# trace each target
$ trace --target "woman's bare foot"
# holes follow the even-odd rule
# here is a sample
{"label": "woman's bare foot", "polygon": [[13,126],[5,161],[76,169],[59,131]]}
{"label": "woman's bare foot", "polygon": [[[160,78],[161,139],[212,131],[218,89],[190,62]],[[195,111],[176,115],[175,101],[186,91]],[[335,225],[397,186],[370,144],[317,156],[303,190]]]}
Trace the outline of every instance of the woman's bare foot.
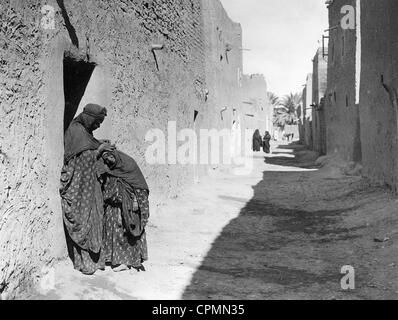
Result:
{"label": "woman's bare foot", "polygon": [[113,268],[111,269],[115,272],[120,272],[124,271],[129,270],[129,267],[123,264],[120,265],[111,267]]}

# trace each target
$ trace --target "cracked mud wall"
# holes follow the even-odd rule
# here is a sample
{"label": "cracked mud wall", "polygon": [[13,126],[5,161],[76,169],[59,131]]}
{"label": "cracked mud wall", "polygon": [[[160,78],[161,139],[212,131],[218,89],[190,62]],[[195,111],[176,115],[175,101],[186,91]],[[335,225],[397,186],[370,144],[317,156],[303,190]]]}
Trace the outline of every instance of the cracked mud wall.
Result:
{"label": "cracked mud wall", "polygon": [[54,227],[51,212],[48,208],[48,204],[46,179],[48,172],[45,144],[46,103],[44,73],[42,66],[43,52],[43,40],[37,18],[37,12],[40,12],[40,3],[31,2],[25,7],[24,3],[13,1],[3,1],[0,11],[0,100],[0,189],[0,292],[6,292],[18,288],[19,284],[27,281],[36,266],[44,263],[52,253],[51,245],[56,239],[45,231]]}

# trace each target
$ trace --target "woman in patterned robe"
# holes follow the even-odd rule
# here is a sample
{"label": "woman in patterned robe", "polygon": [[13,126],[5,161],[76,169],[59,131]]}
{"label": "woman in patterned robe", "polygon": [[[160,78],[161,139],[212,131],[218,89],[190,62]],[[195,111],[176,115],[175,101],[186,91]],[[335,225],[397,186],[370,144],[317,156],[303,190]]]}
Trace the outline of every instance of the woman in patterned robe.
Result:
{"label": "woman in patterned robe", "polygon": [[92,132],[100,127],[106,116],[106,109],[98,105],[90,104],[85,107],[83,113],[73,120],[65,134],[65,149],[64,164],[61,175],[61,186],[60,191],[64,223],[66,234],[69,254],[74,264],[74,268],[85,274],[93,274],[97,270],[106,267],[100,256],[103,240],[103,224],[104,204],[100,180],[99,178],[107,168],[97,159],[105,147],[110,148],[111,146],[95,139]]}
{"label": "woman in patterned robe", "polygon": [[103,191],[105,204],[104,229],[104,250],[103,254],[106,263],[111,265],[113,270],[117,272],[134,268],[139,271],[145,270],[142,263],[148,259],[146,236],[145,228],[149,218],[149,204],[148,200],[149,192],[146,181],[134,159],[123,153],[115,150],[110,152],[106,151],[102,156],[105,163],[109,168],[106,180],[103,187]]}

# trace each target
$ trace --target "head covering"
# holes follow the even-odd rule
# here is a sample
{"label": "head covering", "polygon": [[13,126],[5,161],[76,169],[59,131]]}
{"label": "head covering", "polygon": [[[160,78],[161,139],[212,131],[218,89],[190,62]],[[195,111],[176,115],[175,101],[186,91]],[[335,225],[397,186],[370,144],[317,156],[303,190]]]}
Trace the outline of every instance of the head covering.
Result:
{"label": "head covering", "polygon": [[96,104],[88,104],[84,107],[83,114],[88,115],[93,117],[97,120],[101,120],[103,121],[107,115],[107,109]]}
{"label": "head covering", "polygon": [[149,188],[146,181],[144,176],[143,176],[142,172],[134,159],[126,154],[117,150],[112,151],[105,151],[115,156],[116,161],[115,165],[109,170],[109,174],[112,176],[123,179],[127,183],[134,188],[139,189],[147,190],[149,193]]}
{"label": "head covering", "polygon": [[271,135],[270,135],[269,131],[265,131],[264,139],[267,140],[267,139],[270,140],[271,139]]}
{"label": "head covering", "polygon": [[83,113],[82,113],[72,121],[70,125],[65,134],[64,141],[65,150],[64,157],[64,161],[67,162],[76,155],[84,151],[91,150],[96,150],[100,146],[100,142],[94,138],[92,133],[95,128],[94,124],[99,121],[102,122],[105,118],[107,112],[106,108],[100,106],[95,104],[88,104],[84,109]]}

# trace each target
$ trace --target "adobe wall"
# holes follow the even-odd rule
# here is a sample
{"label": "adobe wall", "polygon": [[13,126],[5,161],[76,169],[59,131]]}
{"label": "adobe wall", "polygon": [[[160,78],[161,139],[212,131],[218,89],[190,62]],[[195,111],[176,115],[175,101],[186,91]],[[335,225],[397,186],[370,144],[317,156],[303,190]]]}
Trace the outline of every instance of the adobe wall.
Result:
{"label": "adobe wall", "polygon": [[323,57],[323,52],[322,48],[319,48],[313,60],[313,71],[312,98],[312,103],[316,106],[312,108],[312,128],[313,150],[320,153],[324,153],[325,145],[325,135],[324,130],[325,130],[322,112],[322,110],[318,110],[317,106],[320,106],[321,99],[324,95],[326,90],[327,80],[327,61],[325,57]]}
{"label": "adobe wall", "polygon": [[328,77],[326,99],[326,117],[327,139],[327,154],[339,154],[343,160],[361,162],[361,156],[359,130],[359,111],[358,107],[355,103],[356,43],[356,34],[355,30],[341,28],[341,20],[343,16],[340,9],[345,5],[351,5],[355,7],[357,1],[335,0],[329,7],[329,26],[332,30],[329,33]]}
{"label": "adobe wall", "polygon": [[[242,29],[240,24],[231,20],[220,2],[212,0],[203,0],[203,12],[205,41],[206,67],[206,82],[209,89],[208,102],[218,116],[214,117],[212,124],[215,129],[220,127],[231,129],[232,122],[234,118],[234,114],[233,110],[239,106],[242,84],[241,79],[243,71],[242,44]],[[220,114],[223,108],[227,108],[225,111]]]}
{"label": "adobe wall", "polygon": [[304,132],[304,144],[311,149],[312,149],[313,145],[312,130],[312,106],[313,97],[312,99],[313,89],[312,91],[313,83],[313,75],[311,72],[309,75],[308,73],[306,80],[306,84],[303,93],[303,112],[304,122],[303,126]]}
{"label": "adobe wall", "polygon": [[[209,0],[203,0],[203,21],[205,38],[206,72],[206,84],[208,91],[207,103],[208,107],[206,122],[211,125],[211,128],[221,128],[230,130],[234,128],[244,130],[247,124],[247,120],[242,109],[241,103],[243,74],[242,39],[242,29],[240,24],[232,21],[219,1]],[[238,146],[244,147],[244,137],[238,137],[236,141],[230,143]],[[222,154],[223,142],[220,145],[220,154]],[[225,164],[221,163],[217,166],[225,167]]]}
{"label": "adobe wall", "polygon": [[[243,79],[242,90],[242,113],[248,114],[252,114],[254,118],[249,127],[254,130],[259,129],[261,134],[264,135],[265,131],[269,131],[271,135],[273,132],[273,108],[270,103],[268,99],[267,92],[267,83],[263,74],[254,74],[252,75],[244,75]],[[249,102],[253,104],[251,106]]]}
{"label": "adobe wall", "polygon": [[386,184],[395,189],[397,188],[397,165],[394,163],[397,159],[398,150],[396,141],[397,135],[397,115],[387,92],[381,84],[381,75],[384,79],[384,82],[398,91],[398,44],[396,34],[398,27],[398,22],[396,18],[398,13],[398,3],[393,0],[376,1],[368,0],[362,0],[361,6],[362,62],[362,67],[360,97],[360,118],[361,132],[363,173],[373,181],[382,184]]}
{"label": "adobe wall", "polygon": [[305,131],[304,127],[305,119],[304,109],[306,104],[306,88],[305,85],[301,93],[302,100],[297,110],[298,116],[299,139],[300,144],[306,145],[305,144]]}

